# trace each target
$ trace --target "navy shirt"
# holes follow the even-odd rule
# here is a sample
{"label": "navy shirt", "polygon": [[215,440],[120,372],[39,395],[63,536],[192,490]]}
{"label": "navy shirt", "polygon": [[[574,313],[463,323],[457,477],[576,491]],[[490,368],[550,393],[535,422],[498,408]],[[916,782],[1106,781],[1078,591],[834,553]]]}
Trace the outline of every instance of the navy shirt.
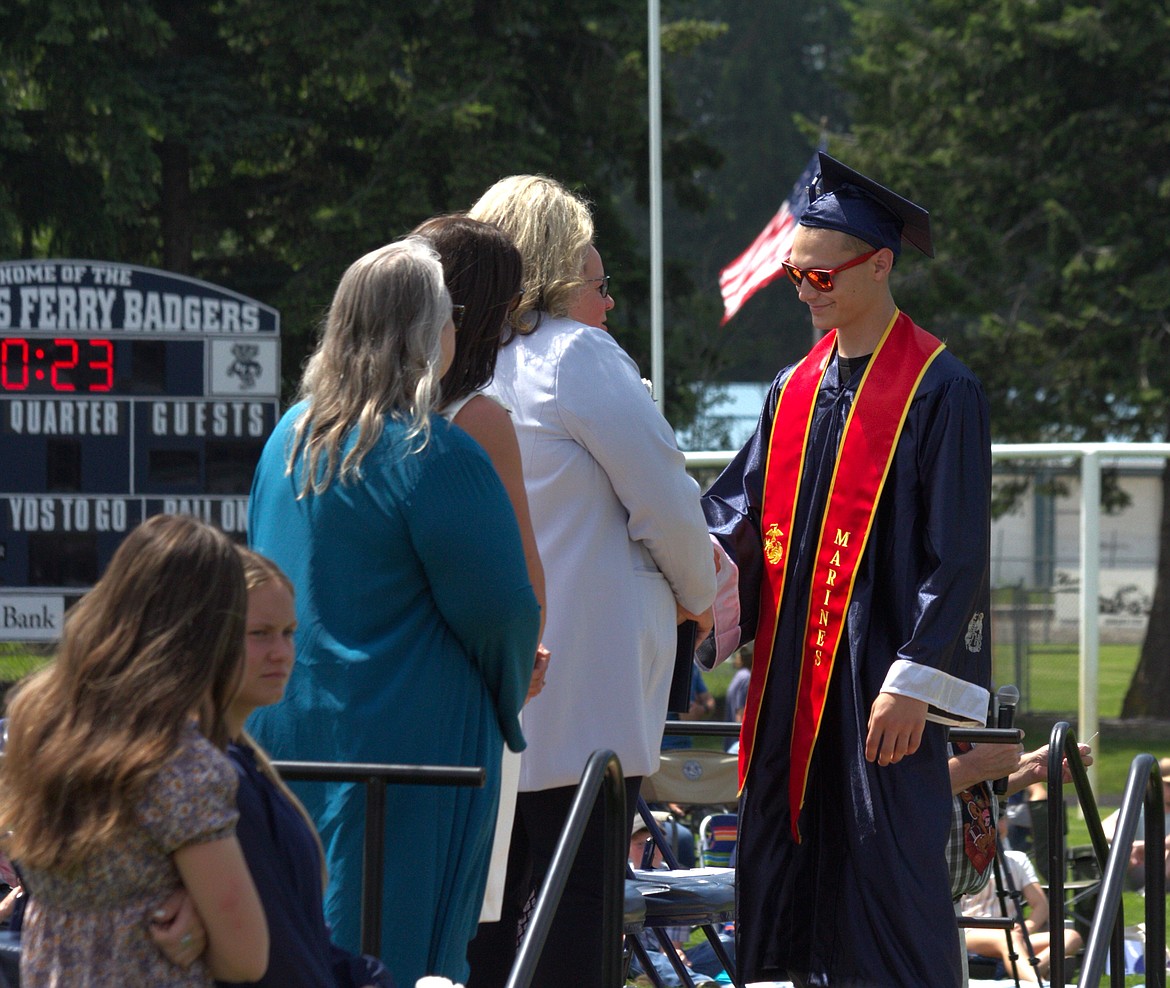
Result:
{"label": "navy shirt", "polygon": [[320,849],[303,816],[258,767],[253,749],[240,741],[229,746],[227,753],[235,766],[239,781],[237,800],[240,814],[236,832],[266,914],[270,941],[269,965],[264,977],[252,984],[266,988],[361,988],[366,985],[394,988],[390,975],[376,959],[352,955],[333,945],[323,916]]}

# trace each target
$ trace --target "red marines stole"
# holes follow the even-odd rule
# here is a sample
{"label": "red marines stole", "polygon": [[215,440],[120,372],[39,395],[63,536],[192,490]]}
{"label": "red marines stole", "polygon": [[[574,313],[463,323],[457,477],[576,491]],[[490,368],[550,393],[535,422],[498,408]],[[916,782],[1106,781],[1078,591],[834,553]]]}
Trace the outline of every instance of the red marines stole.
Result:
{"label": "red marines stole", "polygon": [[[945,346],[897,310],[865,370],[846,420],[818,538],[804,633],[797,700],[792,732],[789,789],[792,833],[799,843],[798,819],[806,791],[808,772],[858,566],[868,538],[872,520],[912,398],[925,371]],[[749,687],[739,754],[740,785],[746,780],[783,597],[791,537],[817,393],[835,347],[836,332],[827,333],[793,371],[781,390],[771,432],[761,514],[764,566],[759,617],[755,639],[757,659]]]}

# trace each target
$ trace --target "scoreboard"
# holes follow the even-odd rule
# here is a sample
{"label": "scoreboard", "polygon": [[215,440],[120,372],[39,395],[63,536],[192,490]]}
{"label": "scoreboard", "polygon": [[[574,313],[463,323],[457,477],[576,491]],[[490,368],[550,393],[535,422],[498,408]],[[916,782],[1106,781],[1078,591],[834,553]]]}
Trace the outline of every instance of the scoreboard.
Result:
{"label": "scoreboard", "polygon": [[0,640],[52,641],[58,638],[65,606],[95,583],[122,537],[146,517],[161,512],[191,514],[240,537],[245,533],[248,495],[254,466],[279,414],[280,362],[279,315],[275,309],[222,287],[183,276],[130,264],[81,260],[0,261]]}

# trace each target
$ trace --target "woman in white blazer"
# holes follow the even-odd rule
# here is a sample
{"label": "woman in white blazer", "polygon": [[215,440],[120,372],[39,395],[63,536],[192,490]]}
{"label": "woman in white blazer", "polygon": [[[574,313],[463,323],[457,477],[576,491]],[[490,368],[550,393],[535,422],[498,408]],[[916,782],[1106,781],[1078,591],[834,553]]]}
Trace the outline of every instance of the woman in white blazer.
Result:
{"label": "woman in white blazer", "polygon": [[[641,777],[657,769],[679,621],[691,617],[708,630],[715,585],[713,554],[698,496],[671,429],[654,404],[635,364],[602,327],[612,305],[587,206],[557,182],[541,176],[515,176],[497,182],[469,212],[470,217],[497,225],[513,238],[524,261],[523,295],[511,318],[514,335],[501,349],[490,391],[512,413],[537,543],[546,574],[547,616],[543,640],[552,656],[544,691],[524,709],[523,725],[529,748],[523,753],[509,882],[518,901],[543,878],[588,757],[599,747],[617,752],[627,780],[628,814],[631,818]],[[598,804],[533,982],[536,986],[591,985],[600,979],[602,807]],[[472,951],[472,987],[501,984],[515,948],[515,921],[506,911],[495,932],[483,926]]]}

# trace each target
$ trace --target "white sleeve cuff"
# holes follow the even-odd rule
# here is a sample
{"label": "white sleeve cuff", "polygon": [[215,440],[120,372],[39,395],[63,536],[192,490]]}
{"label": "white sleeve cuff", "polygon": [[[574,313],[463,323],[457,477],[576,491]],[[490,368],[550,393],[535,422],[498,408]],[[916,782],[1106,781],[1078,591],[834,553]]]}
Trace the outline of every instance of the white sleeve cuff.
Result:
{"label": "white sleeve cuff", "polygon": [[909,696],[930,704],[927,720],[949,726],[966,727],[982,727],[986,725],[990,694],[987,689],[933,668],[903,659],[894,661],[884,680],[881,692]]}

